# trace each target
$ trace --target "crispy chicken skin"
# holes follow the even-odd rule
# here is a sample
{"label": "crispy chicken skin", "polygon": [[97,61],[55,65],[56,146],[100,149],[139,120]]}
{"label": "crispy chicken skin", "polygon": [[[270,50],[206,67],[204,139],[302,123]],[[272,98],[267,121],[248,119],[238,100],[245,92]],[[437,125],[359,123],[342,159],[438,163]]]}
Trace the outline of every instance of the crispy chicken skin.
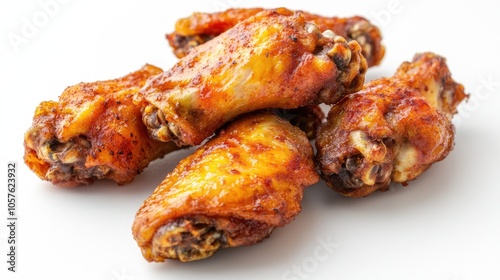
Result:
{"label": "crispy chicken skin", "polygon": [[459,103],[467,97],[462,86],[454,81],[443,57],[430,53],[422,53],[415,56],[412,62],[406,62],[401,65],[394,76],[390,78],[383,78],[370,82],[360,91],[347,97],[332,107],[327,117],[327,121],[320,127],[316,141],[317,153],[317,163],[320,167],[321,175],[329,187],[342,194],[352,197],[366,196],[377,190],[388,191],[390,182],[398,182],[405,185],[430,167],[433,163],[444,159],[452,149],[454,138],[454,131],[451,120]]}
{"label": "crispy chicken skin", "polygon": [[304,188],[319,181],[319,177],[315,170],[312,147],[304,133],[270,111],[260,111],[247,114],[228,124],[215,136],[182,161],[163,181],[137,212],[132,228],[133,234],[146,260],[160,262],[166,259],[178,259],[182,261],[191,261],[209,257],[219,249],[223,248],[254,244],[269,236],[275,227],[281,227],[291,222],[300,211]]}
{"label": "crispy chicken skin", "polygon": [[288,109],[322,103],[333,104],[347,94],[359,90],[362,86],[367,67],[359,45],[356,41],[347,43],[344,38],[327,33],[322,35],[315,24],[307,22],[301,14],[281,8],[276,10],[266,10],[241,22],[226,32],[195,49],[182,59],[171,69],[151,79],[138,95],[149,103],[144,105],[143,119],[152,138],[161,141],[174,141],[179,145],[198,145],[226,122],[243,113],[266,108],[275,108]]}
{"label": "crispy chicken skin", "polygon": [[147,130],[142,122],[140,108],[132,103],[132,98],[150,77],[163,71],[151,65],[145,65],[142,69],[115,80],[102,81],[90,83],[82,83],[66,88],[57,101],[44,101],[36,109],[32,125],[25,134],[24,140],[25,152],[24,159],[29,168],[42,179],[63,187],[72,187],[91,183],[96,179],[108,178],[122,184],[129,182],[147,166],[149,162],[171,151],[178,149],[174,143],[163,143],[152,140],[148,137]]}
{"label": "crispy chicken skin", "polygon": [[[165,35],[176,56],[180,58],[185,56],[195,47],[204,43],[210,40],[231,28],[238,23],[264,10],[263,8],[238,8],[214,13],[194,13],[188,17],[180,19],[175,23],[175,32]],[[316,23],[321,31],[331,30],[337,35],[344,37],[349,41],[354,40],[358,41],[362,48],[362,53],[370,67],[380,64],[385,53],[385,49],[381,42],[382,38],[380,30],[365,19],[359,16],[345,18],[335,17],[325,17],[303,11],[299,11],[304,15],[306,21],[312,21]]]}

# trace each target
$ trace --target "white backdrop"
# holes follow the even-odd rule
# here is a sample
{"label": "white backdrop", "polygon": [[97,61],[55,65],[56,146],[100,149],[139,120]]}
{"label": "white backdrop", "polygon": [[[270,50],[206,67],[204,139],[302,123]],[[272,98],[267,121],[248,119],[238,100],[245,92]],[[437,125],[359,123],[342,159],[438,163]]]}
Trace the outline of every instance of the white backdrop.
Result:
{"label": "white backdrop", "polygon": [[[500,214],[498,173],[500,150],[500,112],[499,35],[500,19],[495,1],[408,1],[400,0],[354,1],[257,1],[228,0],[208,1],[104,1],[60,0],[16,1],[0,0],[0,50],[1,130],[2,134],[0,210],[2,221],[0,228],[1,279],[101,279],[105,280],[160,279],[323,279],[425,279],[432,280],[500,279]],[[23,164],[23,133],[30,125],[35,107],[43,100],[55,100],[65,87],[84,81],[93,81],[120,77],[149,63],[168,69],[176,61],[163,35],[172,31],[175,21],[196,11],[215,12],[231,7],[251,7],[255,6],[272,7],[283,6],[331,16],[364,15],[381,28],[387,50],[382,64],[368,71],[367,80],[391,75],[402,61],[410,60],[416,52],[433,51],[446,57],[454,78],[463,84],[471,97],[456,119],[456,144],[451,154],[406,187],[394,184],[390,191],[361,199],[349,199],[336,194],[320,182],[306,190],[301,214],[291,224],[274,232],[270,238],[255,246],[223,250],[206,260],[190,263],[171,261],[158,264],[145,262],[132,236],[130,228],[136,211],[163,178],[189,151],[177,152],[155,162],[131,184],[119,187],[108,181],[73,189],[61,189],[39,179]],[[10,234],[7,224],[7,161],[16,161],[18,165],[17,239],[18,243],[16,273],[7,272],[8,238]]]}

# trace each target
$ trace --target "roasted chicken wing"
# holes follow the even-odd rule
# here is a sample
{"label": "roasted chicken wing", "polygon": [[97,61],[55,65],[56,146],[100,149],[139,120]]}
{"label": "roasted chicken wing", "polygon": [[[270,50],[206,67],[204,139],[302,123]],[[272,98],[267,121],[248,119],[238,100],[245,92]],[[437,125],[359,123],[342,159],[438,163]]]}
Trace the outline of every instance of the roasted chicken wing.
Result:
{"label": "roasted chicken wing", "polygon": [[289,109],[322,103],[333,104],[347,94],[359,90],[362,86],[367,66],[359,45],[356,41],[346,42],[344,38],[325,31],[323,35],[314,23],[307,22],[302,14],[283,9],[263,11],[243,21],[214,39],[198,47],[184,57],[171,69],[151,79],[139,93],[140,98],[148,103],[144,104],[143,119],[152,138],[161,141],[174,141],[179,145],[197,145],[214,133],[217,128],[238,115],[255,110],[267,108],[276,108]]}
{"label": "roasted chicken wing", "polygon": [[[261,8],[238,8],[214,13],[194,13],[190,16],[185,18],[179,19],[176,23],[174,32],[166,35],[168,41],[174,52],[177,57],[183,57],[195,47],[204,43],[210,40],[231,28],[238,23],[264,10]],[[312,21],[317,24],[321,31],[331,30],[336,34],[345,38],[349,41],[356,40],[361,46],[363,55],[367,61],[368,66],[374,66],[380,63],[385,53],[385,49],[381,42],[381,33],[379,29],[364,18],[357,16],[347,18],[331,17],[325,17],[303,11],[299,11],[304,15],[306,21]]]}
{"label": "roasted chicken wing", "polygon": [[154,141],[148,137],[147,130],[142,122],[140,108],[132,102],[132,98],[145,83],[148,78],[163,71],[151,65],[145,65],[142,69],[118,79],[91,83],[81,83],[67,88],[59,98],[59,102],[51,101],[42,102],[36,109],[31,128],[25,134],[25,162],[41,179],[49,181],[56,185],[70,187],[92,183],[96,179],[107,178],[122,184],[129,182],[147,166],[149,162],[171,151],[178,149],[174,143],[166,143]]}
{"label": "roasted chicken wing", "polygon": [[182,261],[191,261],[209,257],[219,249],[223,248],[254,244],[269,236],[274,228],[283,226],[291,222],[301,209],[301,201],[305,187],[317,182],[319,177],[315,170],[312,147],[303,132],[269,111],[249,113],[230,123],[218,134],[181,162],[163,181],[137,212],[132,228],[134,237],[141,249],[146,260],[160,262],[166,259],[178,259]]}
{"label": "roasted chicken wing", "polygon": [[391,181],[406,184],[417,177],[434,163],[445,158],[452,148],[454,140],[454,131],[451,120],[459,103],[467,97],[462,86],[453,80],[444,58],[431,53],[423,53],[415,56],[412,62],[404,62],[393,77],[378,79],[367,84],[362,90],[347,97],[332,107],[327,117],[327,121],[320,127],[316,141],[317,152],[317,162],[320,168],[322,177],[332,189],[347,196],[356,197],[367,196],[376,190],[387,191]]}

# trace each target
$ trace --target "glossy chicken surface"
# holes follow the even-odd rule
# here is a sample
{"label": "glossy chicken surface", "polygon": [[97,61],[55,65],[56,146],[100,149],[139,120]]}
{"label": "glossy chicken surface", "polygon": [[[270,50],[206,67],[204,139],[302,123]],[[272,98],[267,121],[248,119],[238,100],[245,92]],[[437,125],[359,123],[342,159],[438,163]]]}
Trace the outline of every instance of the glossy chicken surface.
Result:
{"label": "glossy chicken surface", "polygon": [[24,160],[31,170],[42,179],[63,187],[72,187],[91,183],[96,179],[111,179],[122,185],[129,182],[147,166],[149,162],[173,150],[179,149],[174,143],[163,143],[152,140],[148,137],[147,130],[142,121],[140,108],[132,102],[132,98],[145,83],[147,79],[163,71],[151,65],[145,65],[142,69],[115,80],[102,81],[90,83],[82,83],[66,88],[57,101],[44,101],[36,109],[32,125],[25,134],[25,151]]}
{"label": "glossy chicken surface", "polygon": [[320,168],[322,177],[331,188],[344,195],[354,197],[366,196],[377,190],[387,191],[391,181],[406,184],[417,177],[434,163],[444,159],[453,147],[454,131],[451,120],[459,103],[467,97],[462,86],[454,81],[443,57],[430,53],[423,53],[415,56],[412,62],[404,62],[393,77],[375,80],[369,83],[360,91],[347,97],[331,108],[326,121],[319,129],[316,141],[317,152],[317,162]]}
{"label": "glossy chicken surface", "polygon": [[283,9],[264,11],[241,22],[226,32],[195,49],[182,59],[171,69],[151,79],[139,93],[148,103],[144,105],[143,120],[148,127],[151,138],[162,141],[174,141],[179,145],[197,145],[214,133],[216,129],[240,114],[266,108],[290,109],[322,103],[333,104],[347,94],[357,91],[362,87],[367,66],[359,45],[356,41],[346,42],[344,38],[326,32],[322,34],[315,24],[307,22],[302,14]]}
{"label": "glossy chicken surface", "polygon": [[[238,23],[264,10],[263,8],[234,8],[222,12],[210,13],[194,13],[190,16],[178,20],[175,25],[175,30],[172,34],[167,34],[166,37],[176,56],[180,58],[185,56],[195,47],[204,43],[210,40],[231,28]],[[302,11],[298,11],[301,12],[307,21],[313,21],[318,26],[321,31],[330,30],[336,34],[345,38],[349,41],[356,40],[361,46],[363,55],[367,61],[368,66],[374,66],[379,64],[384,56],[385,52],[385,48],[381,43],[382,38],[380,30],[363,17],[358,16],[342,18],[343,17],[326,17]]]}
{"label": "glossy chicken surface", "polygon": [[304,132],[269,111],[261,111],[244,115],[225,127],[214,137],[181,162],[163,181],[137,212],[132,228],[134,236],[146,260],[160,262],[166,259],[178,259],[182,261],[191,261],[209,257],[219,249],[223,248],[254,244],[269,236],[274,228],[283,226],[291,222],[300,211],[304,188],[319,181],[319,177],[315,170],[312,148]]}

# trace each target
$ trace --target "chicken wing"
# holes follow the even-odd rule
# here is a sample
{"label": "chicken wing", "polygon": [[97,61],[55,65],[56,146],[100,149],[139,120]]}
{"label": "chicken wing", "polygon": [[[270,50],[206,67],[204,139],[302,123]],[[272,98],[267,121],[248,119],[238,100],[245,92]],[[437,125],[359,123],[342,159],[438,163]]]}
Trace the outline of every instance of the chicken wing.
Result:
{"label": "chicken wing", "polygon": [[304,133],[270,111],[263,111],[247,114],[230,123],[215,136],[191,155],[181,161],[177,167],[169,174],[137,212],[132,228],[133,234],[146,260],[160,262],[166,259],[178,259],[182,261],[190,261],[207,258],[221,248],[249,245],[259,242],[270,235],[274,228],[283,226],[291,222],[300,211],[304,188],[319,181],[319,177],[315,170],[312,147]]}
{"label": "chicken wing", "polygon": [[106,178],[114,180],[119,184],[124,184],[130,181],[146,167],[149,162],[171,151],[178,149],[174,143],[165,143],[154,141],[148,137],[147,130],[141,120],[140,108],[132,103],[132,98],[150,77],[163,71],[151,65],[145,65],[142,69],[118,79],[91,83],[81,83],[67,88],[59,98],[59,102],[51,101],[43,102],[37,107],[31,128],[25,134],[25,162],[41,179],[49,181],[56,185],[70,187],[92,183],[96,179]]}
{"label": "chicken wing", "polygon": [[359,45],[356,41],[347,43],[343,37],[333,35],[329,32],[321,33],[315,24],[307,22],[302,14],[283,9],[263,11],[241,22],[226,32],[195,49],[182,59],[171,69],[151,79],[138,94],[149,104],[144,104],[143,119],[152,138],[162,141],[174,141],[179,145],[197,145],[214,133],[217,128],[238,115],[248,112],[266,108],[277,108],[288,109],[322,103],[333,104],[345,95],[358,90],[362,87],[367,66]]}
{"label": "chicken wing", "polygon": [[378,79],[367,84],[362,90],[347,97],[331,108],[326,121],[319,129],[316,141],[317,152],[317,162],[320,168],[322,177],[332,189],[347,196],[356,197],[367,196],[376,190],[387,191],[391,181],[406,184],[430,167],[433,163],[444,159],[452,148],[454,140],[454,132],[451,120],[459,103],[467,97],[462,86],[453,80],[444,58],[431,53],[423,53],[415,56],[412,62],[404,62],[393,77]]}
{"label": "chicken wing", "polygon": [[[210,40],[231,28],[238,23],[264,10],[263,8],[238,8],[214,13],[194,13],[188,17],[180,19],[175,23],[175,32],[165,35],[176,56],[180,58],[185,56],[195,47],[204,43]],[[362,53],[370,67],[380,64],[385,53],[385,49],[381,42],[382,38],[380,30],[365,19],[359,16],[345,18],[335,17],[325,17],[303,11],[299,11],[304,15],[306,21],[312,21],[316,23],[321,31],[331,30],[336,34],[345,38],[349,41],[356,40],[361,45]]]}

